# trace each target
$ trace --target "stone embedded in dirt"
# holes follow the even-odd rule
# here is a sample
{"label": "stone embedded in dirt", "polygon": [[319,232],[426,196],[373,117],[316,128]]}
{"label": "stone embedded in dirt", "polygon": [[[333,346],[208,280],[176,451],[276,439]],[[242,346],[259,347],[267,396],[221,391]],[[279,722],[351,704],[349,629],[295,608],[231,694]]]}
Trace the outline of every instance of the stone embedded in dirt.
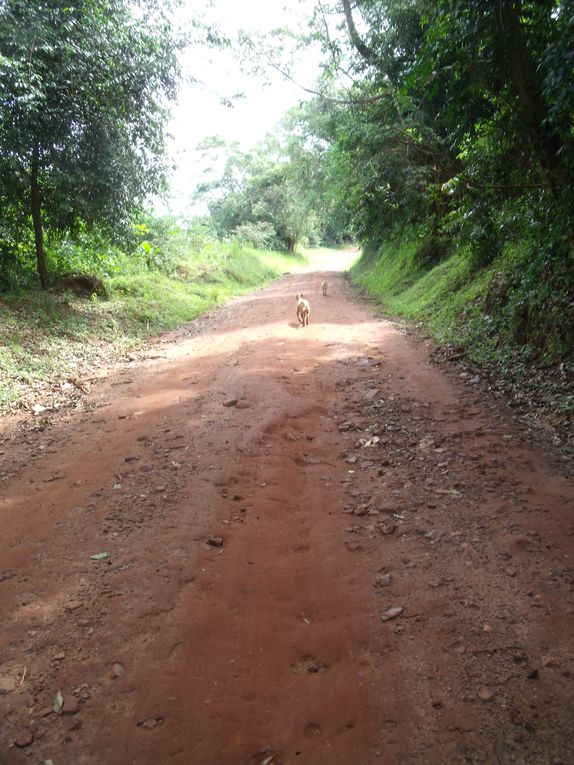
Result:
{"label": "stone embedded in dirt", "polygon": [[357,460],[357,456],[353,455],[348,455],[345,461],[349,464],[356,464]]}
{"label": "stone embedded in dirt", "polygon": [[223,406],[226,407],[232,407],[237,405],[238,401],[239,400],[235,398],[231,398],[223,402]]}
{"label": "stone embedded in dirt", "polygon": [[398,512],[398,507],[397,503],[391,500],[383,500],[378,504],[377,508],[380,513],[386,513],[390,514]]}
{"label": "stone embedded in dirt", "polygon": [[432,579],[428,580],[428,582],[429,586],[433,588],[437,588],[441,586],[442,584],[442,580],[438,578],[434,579]]}
{"label": "stone embedded in dirt", "polygon": [[361,505],[356,508],[353,510],[355,516],[366,516],[369,512],[370,508],[366,505]]}
{"label": "stone embedded in dirt", "polygon": [[112,678],[116,679],[123,675],[124,671],[124,667],[122,663],[118,662],[114,662],[111,669],[111,674]]}
{"label": "stone embedded in dirt", "polygon": [[479,376],[475,376],[468,380],[468,384],[475,385],[479,384],[480,382],[480,378]]}
{"label": "stone embedded in dirt", "polygon": [[64,701],[59,714],[66,715],[74,715],[79,711],[80,707],[80,703],[78,698],[72,695],[67,695],[64,697]]}
{"label": "stone embedded in dirt", "polygon": [[394,533],[397,527],[396,524],[390,523],[383,523],[378,525],[380,532],[384,535],[390,535]]}
{"label": "stone embedded in dirt", "polygon": [[27,729],[22,729],[18,734],[14,742],[15,746],[20,748],[24,748],[29,746],[33,743],[34,739],[34,734],[31,730]]}
{"label": "stone embedded in dirt", "polygon": [[223,547],[224,543],[224,541],[222,537],[218,536],[212,536],[207,539],[207,544],[214,547]]}
{"label": "stone embedded in dirt", "polygon": [[504,569],[505,573],[510,577],[512,577],[516,576],[517,572],[517,569],[509,567],[508,567]]}
{"label": "stone embedded in dirt", "polygon": [[392,582],[392,578],[391,574],[379,573],[375,575],[375,587],[384,587],[389,586]]}
{"label": "stone embedded in dirt", "polygon": [[395,618],[399,616],[403,613],[404,609],[401,607],[393,607],[382,613],[381,612],[380,617],[381,621],[385,622]]}
{"label": "stone embedded in dirt", "polygon": [[363,547],[360,543],[356,542],[346,541],[345,544],[347,548],[350,552],[361,552],[363,551]]}
{"label": "stone embedded in dirt", "polygon": [[0,694],[6,694],[12,692],[16,687],[16,679],[13,677],[8,675],[0,676]]}
{"label": "stone embedded in dirt", "polygon": [[542,666],[547,667],[561,667],[561,661],[557,658],[553,656],[549,655],[542,656]]}
{"label": "stone embedded in dirt", "polygon": [[137,723],[137,726],[149,730],[153,729],[163,724],[163,718],[154,718],[152,717]]}
{"label": "stone embedded in dirt", "polygon": [[528,671],[527,676],[528,679],[537,679],[539,674],[537,668],[533,668]]}
{"label": "stone embedded in dirt", "polygon": [[478,693],[479,698],[484,702],[488,702],[492,701],[495,697],[495,692],[490,689],[486,687],[482,687]]}
{"label": "stone embedded in dirt", "polygon": [[65,609],[67,611],[71,612],[76,610],[82,607],[83,603],[80,601],[71,601],[66,604]]}
{"label": "stone embedded in dirt", "polygon": [[246,409],[252,407],[250,406],[252,405],[245,401],[238,401],[235,406],[236,409]]}

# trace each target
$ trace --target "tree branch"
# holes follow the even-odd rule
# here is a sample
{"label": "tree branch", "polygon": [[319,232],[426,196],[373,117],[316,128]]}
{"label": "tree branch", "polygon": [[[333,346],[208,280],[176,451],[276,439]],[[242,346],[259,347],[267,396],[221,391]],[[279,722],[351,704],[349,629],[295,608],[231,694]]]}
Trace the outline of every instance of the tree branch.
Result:
{"label": "tree branch", "polygon": [[351,42],[363,58],[373,64],[376,60],[376,54],[361,38],[356,29],[353,18],[350,4],[350,0],[343,0],[343,5],[345,16],[347,26]]}

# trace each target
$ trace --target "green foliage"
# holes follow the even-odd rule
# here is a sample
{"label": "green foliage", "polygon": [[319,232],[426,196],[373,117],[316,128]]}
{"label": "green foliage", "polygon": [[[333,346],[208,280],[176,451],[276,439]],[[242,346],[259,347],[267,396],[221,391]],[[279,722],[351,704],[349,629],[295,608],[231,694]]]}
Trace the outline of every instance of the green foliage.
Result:
{"label": "green foliage", "polygon": [[286,116],[283,125],[275,135],[270,135],[250,152],[241,152],[235,144],[229,144],[215,137],[203,143],[202,149],[209,153],[215,165],[223,165],[223,173],[216,180],[201,185],[197,195],[207,201],[213,225],[220,238],[234,236],[255,246],[293,251],[297,245],[315,244],[322,240],[337,241],[346,231],[345,227],[348,217],[332,201],[331,182],[325,161],[328,155],[327,147],[309,131],[305,108],[291,110]]}
{"label": "green foliage", "polygon": [[423,322],[440,342],[464,347],[474,360],[507,362],[510,358],[540,364],[551,364],[561,360],[574,361],[574,272],[572,255],[569,268],[558,251],[531,239],[507,245],[486,268],[477,269],[471,247],[453,253],[433,268],[423,268],[417,255],[422,233],[407,229],[386,241],[382,248],[363,257],[352,271],[353,278],[371,294],[379,298],[387,311],[410,320]]}
{"label": "green foliage", "polygon": [[[55,385],[69,376],[77,377],[85,371],[108,363],[119,354],[142,345],[150,336],[176,327],[231,297],[259,286],[304,262],[303,258],[253,250],[235,243],[224,246],[211,242],[198,249],[183,250],[178,247],[173,262],[178,264],[171,276],[159,270],[150,271],[143,262],[139,268],[135,266],[133,257],[125,259],[126,268],[117,273],[110,273],[106,281],[109,299],[105,301],[79,299],[72,293],[31,289],[3,294],[0,304],[0,409],[13,405],[34,403],[37,386],[44,387],[47,381]],[[147,236],[154,229],[153,221],[148,221]],[[160,221],[157,229],[162,230],[165,222]]]}
{"label": "green foliage", "polygon": [[[137,7],[123,0],[90,0],[77,4],[56,0],[47,3],[6,0],[0,7],[0,207],[2,211],[0,244],[6,265],[2,272],[3,281],[12,283],[28,279],[31,234],[23,235],[34,216],[38,264],[44,256],[37,234],[44,224],[49,233],[75,234],[87,225],[112,228],[128,225],[131,216],[148,194],[159,191],[164,181],[164,127],[167,101],[174,96],[178,73],[175,53],[176,45],[168,16],[152,1]],[[35,195],[39,209],[29,206]]]}

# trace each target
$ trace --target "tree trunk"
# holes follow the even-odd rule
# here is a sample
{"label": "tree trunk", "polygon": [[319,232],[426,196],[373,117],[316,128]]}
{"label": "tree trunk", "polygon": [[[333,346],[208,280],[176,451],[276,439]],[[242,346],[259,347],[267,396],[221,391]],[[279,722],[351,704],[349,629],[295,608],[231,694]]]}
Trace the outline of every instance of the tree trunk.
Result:
{"label": "tree trunk", "polygon": [[570,195],[567,173],[560,156],[562,145],[561,139],[548,125],[548,111],[538,82],[537,69],[527,46],[520,16],[522,4],[520,0],[501,0],[499,19],[502,48],[518,98],[522,127],[526,140],[530,142],[535,152],[545,179],[555,199],[563,197],[565,193]]}
{"label": "tree trunk", "polygon": [[290,237],[289,236],[287,240],[288,244],[288,252],[292,254],[295,250],[295,246],[296,242],[294,238]]}
{"label": "tree trunk", "polygon": [[49,280],[46,262],[43,240],[43,232],[41,214],[41,199],[40,190],[38,182],[39,162],[39,144],[36,142],[33,149],[30,179],[30,192],[31,210],[34,229],[37,264],[41,285],[44,289],[48,286]]}

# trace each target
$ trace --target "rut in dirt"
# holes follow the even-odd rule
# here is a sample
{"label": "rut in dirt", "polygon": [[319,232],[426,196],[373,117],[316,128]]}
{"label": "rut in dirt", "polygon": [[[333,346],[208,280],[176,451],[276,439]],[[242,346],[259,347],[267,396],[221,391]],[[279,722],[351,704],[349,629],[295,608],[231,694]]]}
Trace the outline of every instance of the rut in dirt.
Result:
{"label": "rut in dirt", "polygon": [[[196,765],[412,765],[455,763],[569,763],[573,759],[572,688],[573,485],[563,465],[552,461],[487,393],[430,362],[429,346],[374,315],[355,298],[341,274],[313,273],[287,277],[175,335],[148,359],[125,365],[95,387],[82,408],[54,417],[47,430],[17,433],[1,447],[6,454],[1,505],[0,607],[3,614],[0,662],[0,763],[192,763]],[[303,291],[312,304],[309,328],[297,325],[295,295]],[[321,280],[329,280],[329,296],[321,295]]]}

